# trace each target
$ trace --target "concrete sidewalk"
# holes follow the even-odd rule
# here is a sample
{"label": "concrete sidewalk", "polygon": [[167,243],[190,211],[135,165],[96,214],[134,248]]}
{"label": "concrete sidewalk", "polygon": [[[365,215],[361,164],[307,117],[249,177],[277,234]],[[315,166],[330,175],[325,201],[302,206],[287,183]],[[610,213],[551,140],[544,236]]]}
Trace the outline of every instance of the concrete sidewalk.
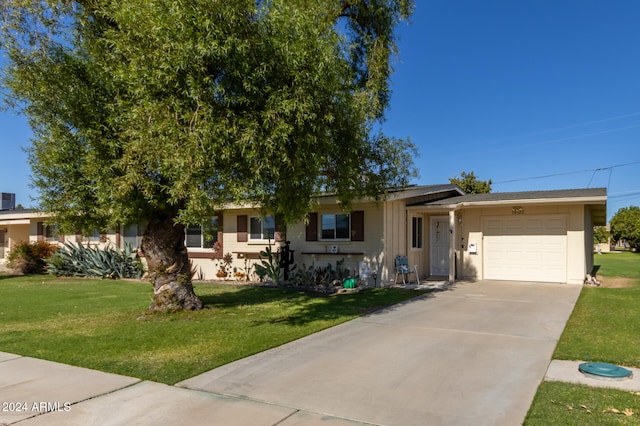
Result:
{"label": "concrete sidewalk", "polygon": [[228,425],[232,426],[303,425],[351,425],[357,423],[271,404],[175,387],[163,384],[35,359],[0,352],[0,425],[95,426],[122,425]]}
{"label": "concrete sidewalk", "polygon": [[538,386],[545,376],[556,343],[572,310],[582,286],[557,284],[500,282],[457,283],[454,288],[410,301],[219,368],[171,386],[0,352],[0,404],[0,424],[39,425],[153,425],[175,424],[273,425],[360,424],[393,425],[516,425],[522,423]]}

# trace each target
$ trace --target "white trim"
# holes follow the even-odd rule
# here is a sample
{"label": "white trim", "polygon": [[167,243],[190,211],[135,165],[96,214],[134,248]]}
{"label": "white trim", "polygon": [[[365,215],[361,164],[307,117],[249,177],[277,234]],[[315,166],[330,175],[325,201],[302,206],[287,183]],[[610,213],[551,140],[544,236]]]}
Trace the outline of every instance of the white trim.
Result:
{"label": "white trim", "polygon": [[341,238],[323,238],[323,227],[322,220],[323,216],[334,216],[334,236],[337,232],[337,220],[335,217],[339,215],[344,215],[348,217],[348,225],[349,227],[347,232],[350,237],[352,229],[352,217],[351,213],[346,213],[342,212],[334,213],[328,212],[326,213],[318,213],[319,217],[318,224],[319,228],[318,233],[318,240],[322,242],[351,242],[351,237]]}
{"label": "white trim", "polygon": [[[274,215],[259,216],[257,215],[248,216],[247,243],[250,244],[263,244],[267,243],[271,240],[275,241],[275,236],[277,227],[276,224],[276,219]],[[265,233],[264,226],[264,219],[269,217],[273,219],[273,235],[270,236],[270,238],[264,238]],[[252,228],[251,230],[252,219],[259,219],[260,223],[260,234],[261,238],[252,238]]]}
{"label": "white trim", "polygon": [[15,225],[28,225],[31,223],[30,219],[17,219],[15,220],[6,220],[0,221],[0,225],[2,226]]}

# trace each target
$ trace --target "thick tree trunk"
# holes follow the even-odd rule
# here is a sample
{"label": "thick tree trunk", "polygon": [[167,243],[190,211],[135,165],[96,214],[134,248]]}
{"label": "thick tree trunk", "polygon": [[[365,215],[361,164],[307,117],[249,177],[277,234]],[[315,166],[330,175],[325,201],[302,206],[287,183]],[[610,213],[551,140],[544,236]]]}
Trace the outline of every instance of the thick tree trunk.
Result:
{"label": "thick tree trunk", "polygon": [[203,303],[194,292],[191,280],[191,270],[187,250],[184,243],[184,226],[175,224],[172,217],[165,217],[152,219],[147,226],[142,242],[142,251],[147,261],[149,271],[154,289],[154,295],[150,309],[156,311],[198,310],[203,308]]}

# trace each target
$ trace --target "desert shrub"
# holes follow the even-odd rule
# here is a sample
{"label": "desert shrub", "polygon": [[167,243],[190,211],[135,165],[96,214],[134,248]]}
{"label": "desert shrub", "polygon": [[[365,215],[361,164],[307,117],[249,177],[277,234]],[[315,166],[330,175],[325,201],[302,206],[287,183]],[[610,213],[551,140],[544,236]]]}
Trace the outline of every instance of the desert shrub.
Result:
{"label": "desert shrub", "polygon": [[44,241],[30,243],[22,242],[13,247],[7,258],[8,261],[7,266],[14,271],[23,274],[41,274],[45,272],[46,262],[57,250],[57,246]]}
{"label": "desert shrub", "polygon": [[261,282],[267,277],[268,277],[274,285],[280,285],[282,277],[282,270],[280,258],[280,251],[273,251],[270,243],[269,246],[259,253],[260,263],[255,263],[255,270]]}
{"label": "desert shrub", "polygon": [[344,279],[352,276],[349,270],[344,267],[345,259],[337,260],[335,269],[331,263],[328,263],[326,267],[312,265],[308,268],[303,264],[302,268],[297,270],[294,276],[293,281],[294,285],[308,287],[320,287],[318,286],[330,287],[338,285],[342,285]]}
{"label": "desert shrub", "polygon": [[48,260],[47,269],[50,274],[61,276],[75,276],[109,278],[117,279],[122,278],[140,278],[144,272],[142,264],[137,257],[137,253],[127,244],[124,249],[112,247],[100,248],[67,243]]}

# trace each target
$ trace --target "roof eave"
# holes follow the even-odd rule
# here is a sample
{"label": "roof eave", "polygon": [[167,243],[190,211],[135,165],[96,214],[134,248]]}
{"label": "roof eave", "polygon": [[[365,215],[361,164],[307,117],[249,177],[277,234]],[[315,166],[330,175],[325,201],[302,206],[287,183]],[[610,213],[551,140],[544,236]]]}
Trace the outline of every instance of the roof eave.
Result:
{"label": "roof eave", "polygon": [[527,198],[496,200],[474,201],[462,201],[457,203],[443,204],[428,204],[420,206],[407,207],[413,210],[419,209],[440,210],[455,210],[466,207],[487,207],[509,205],[521,205],[544,204],[572,204],[591,205],[595,204],[602,205],[606,205],[607,200],[607,196],[600,196],[592,197],[575,197],[543,198],[531,199]]}
{"label": "roof eave", "polygon": [[488,201],[471,201],[459,203],[461,207],[485,206],[489,205],[522,204],[592,204],[606,204],[607,198],[606,196],[599,196],[597,197],[569,197],[526,199],[528,198],[516,199],[511,199]]}

